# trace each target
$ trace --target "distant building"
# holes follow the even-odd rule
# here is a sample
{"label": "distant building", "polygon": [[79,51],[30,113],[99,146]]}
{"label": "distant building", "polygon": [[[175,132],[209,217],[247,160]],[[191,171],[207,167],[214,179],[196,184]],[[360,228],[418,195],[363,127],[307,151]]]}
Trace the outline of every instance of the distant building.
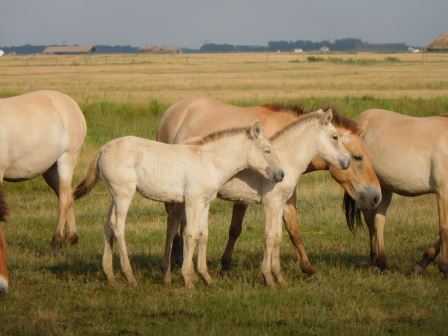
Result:
{"label": "distant building", "polygon": [[292,51],[295,53],[303,53],[303,49],[301,48],[296,48]]}
{"label": "distant building", "polygon": [[0,50],[0,57],[4,55],[5,54],[3,50]]}
{"label": "distant building", "polygon": [[49,46],[41,53],[48,55],[60,55],[81,54],[88,54],[96,52],[96,47],[92,45],[74,45],[70,46]]}
{"label": "distant building", "polygon": [[448,52],[448,34],[442,34],[437,37],[437,38],[427,45],[426,50],[426,51],[431,52]]}
{"label": "distant building", "polygon": [[144,53],[163,54],[176,54],[182,52],[178,48],[171,46],[155,46],[147,45],[138,48],[138,52],[140,53]]}
{"label": "distant building", "polygon": [[322,46],[320,49],[321,52],[329,52],[330,50],[330,48],[326,46]]}

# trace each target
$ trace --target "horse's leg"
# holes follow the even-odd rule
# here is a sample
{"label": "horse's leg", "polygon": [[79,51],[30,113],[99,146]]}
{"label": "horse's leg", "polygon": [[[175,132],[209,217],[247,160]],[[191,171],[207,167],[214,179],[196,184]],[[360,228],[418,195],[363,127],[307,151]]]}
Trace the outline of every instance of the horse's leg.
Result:
{"label": "horse's leg", "polygon": [[417,262],[414,269],[415,273],[419,275],[423,274],[426,270],[427,266],[435,260],[440,251],[440,248],[441,242],[439,238],[424,254],[421,260]]}
{"label": "horse's leg", "polygon": [[286,229],[288,233],[297,255],[299,262],[300,267],[303,273],[305,273],[310,277],[317,273],[317,269],[313,266],[309,260],[303,244],[300,229],[297,221],[296,206],[296,192],[294,192],[290,199],[287,202],[283,209],[283,221]]}
{"label": "horse's leg", "polygon": [[198,272],[206,284],[209,285],[212,283],[212,279],[208,272],[207,261],[207,252],[206,254],[208,239],[208,218],[210,203],[207,203],[202,211],[200,218],[199,236],[198,253],[198,259],[197,264]]}
{"label": "horse's leg", "polygon": [[392,192],[386,190],[382,190],[382,198],[381,202],[378,207],[374,210],[364,212],[364,216],[369,229],[370,241],[370,253],[371,261],[372,265],[378,267],[382,271],[386,271],[389,267],[387,261],[385,250],[384,235],[384,229],[386,217],[387,210],[390,204],[392,197]]}
{"label": "horse's leg", "polygon": [[242,231],[242,225],[243,221],[248,205],[243,203],[234,203],[233,206],[232,216],[231,223],[229,230],[229,238],[224,252],[221,258],[221,272],[225,274],[231,270],[232,262],[232,256],[234,249],[235,244]]}
{"label": "horse's leg", "polygon": [[[65,153],[58,159],[57,164],[55,164],[44,174],[48,177],[43,176],[47,182],[55,179],[56,177],[53,169],[56,169],[58,180],[57,186],[58,188],[58,219],[55,233],[52,239],[51,246],[54,249],[59,249],[62,245],[62,240],[64,236],[65,223],[68,222],[68,230],[67,239],[73,243],[77,242],[76,225],[74,221],[73,206],[72,185],[71,187],[73,172],[77,158],[77,154],[69,153]],[[56,186],[55,182],[52,182],[52,185]]]}
{"label": "horse's leg", "polygon": [[168,214],[167,223],[167,231],[164,256],[162,263],[164,282],[166,284],[170,284],[172,280],[171,275],[171,257],[173,240],[178,231],[182,218],[179,217],[183,215],[184,209],[184,204],[172,204],[164,203]]}
{"label": "horse's leg", "polygon": [[111,222],[112,230],[119,248],[120,254],[120,263],[122,271],[125,275],[128,281],[131,285],[135,285],[137,283],[133,274],[129,259],[124,234],[125,236],[125,221],[130,204],[133,196],[135,192],[135,185],[124,188],[119,188],[121,189],[118,195],[114,196],[114,203],[116,220],[115,223]]}
{"label": "horse's leg", "polygon": [[6,256],[6,243],[3,232],[1,226],[0,229],[0,296],[7,294],[8,290],[8,272]]}
{"label": "horse's leg", "polygon": [[282,278],[280,271],[280,267],[279,263],[274,264],[275,269],[273,269],[273,258],[278,256],[275,250],[280,248],[281,238],[281,231],[282,227],[281,222],[282,216],[283,204],[278,204],[281,202],[272,201],[264,203],[265,217],[265,247],[264,256],[262,264],[262,273],[267,285],[271,286],[275,285],[272,271],[275,272],[276,278]]}
{"label": "horse's leg", "polygon": [[185,204],[186,224],[183,234],[183,257],[184,257],[182,266],[181,270],[184,280],[186,288],[193,288],[194,272],[193,258],[194,252],[199,237],[199,226],[201,217],[201,211],[204,206],[203,202],[196,200],[189,200],[187,199]]}
{"label": "horse's leg", "polygon": [[438,194],[438,200],[439,222],[440,248],[439,263],[439,269],[443,274],[445,279],[448,279],[448,190],[442,189]]}
{"label": "horse's leg", "polygon": [[113,203],[112,204],[106,218],[104,222],[104,230],[105,242],[103,255],[102,262],[103,271],[105,274],[109,282],[114,283],[115,279],[113,272],[113,248],[114,236],[112,226],[116,225],[116,220],[115,211]]}

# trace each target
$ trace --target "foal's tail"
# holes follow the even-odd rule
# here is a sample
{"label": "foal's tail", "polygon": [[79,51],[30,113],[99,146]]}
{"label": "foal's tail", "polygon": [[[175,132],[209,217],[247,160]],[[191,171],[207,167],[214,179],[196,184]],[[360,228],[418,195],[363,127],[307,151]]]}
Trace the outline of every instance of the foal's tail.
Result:
{"label": "foal's tail", "polygon": [[94,158],[90,163],[88,169],[84,178],[81,182],[76,188],[73,195],[75,200],[80,198],[84,196],[90,192],[95,186],[99,179],[99,169],[98,164],[101,153],[101,151],[98,151]]}

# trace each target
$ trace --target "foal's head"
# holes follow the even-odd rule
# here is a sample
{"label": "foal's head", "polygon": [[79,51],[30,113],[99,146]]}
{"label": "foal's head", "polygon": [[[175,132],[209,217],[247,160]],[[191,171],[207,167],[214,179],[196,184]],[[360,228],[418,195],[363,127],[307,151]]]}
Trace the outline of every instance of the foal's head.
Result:
{"label": "foal's head", "polygon": [[273,151],[270,143],[264,134],[261,125],[258,121],[255,121],[253,125],[247,130],[246,134],[250,141],[247,154],[249,167],[258,172],[264,177],[277,183],[282,181],[284,177],[284,172],[279,166],[279,160],[277,156]]}
{"label": "foal's head", "polygon": [[332,123],[333,113],[331,109],[327,110],[328,111],[319,110],[315,113],[319,115],[319,132],[318,145],[317,147],[319,156],[324,160],[338,169],[347,169],[350,164],[350,156],[345,147],[341,144],[337,130]]}

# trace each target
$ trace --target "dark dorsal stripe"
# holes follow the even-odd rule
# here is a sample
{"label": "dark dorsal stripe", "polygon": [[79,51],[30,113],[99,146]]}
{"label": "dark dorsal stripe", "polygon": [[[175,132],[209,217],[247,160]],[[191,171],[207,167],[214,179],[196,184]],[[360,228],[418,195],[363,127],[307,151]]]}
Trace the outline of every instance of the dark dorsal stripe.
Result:
{"label": "dark dorsal stripe", "polygon": [[197,140],[190,143],[188,144],[197,145],[202,145],[211,142],[216,141],[224,137],[240,134],[244,132],[250,131],[250,127],[239,127],[237,128],[230,128],[222,130],[217,131],[204,136]]}

